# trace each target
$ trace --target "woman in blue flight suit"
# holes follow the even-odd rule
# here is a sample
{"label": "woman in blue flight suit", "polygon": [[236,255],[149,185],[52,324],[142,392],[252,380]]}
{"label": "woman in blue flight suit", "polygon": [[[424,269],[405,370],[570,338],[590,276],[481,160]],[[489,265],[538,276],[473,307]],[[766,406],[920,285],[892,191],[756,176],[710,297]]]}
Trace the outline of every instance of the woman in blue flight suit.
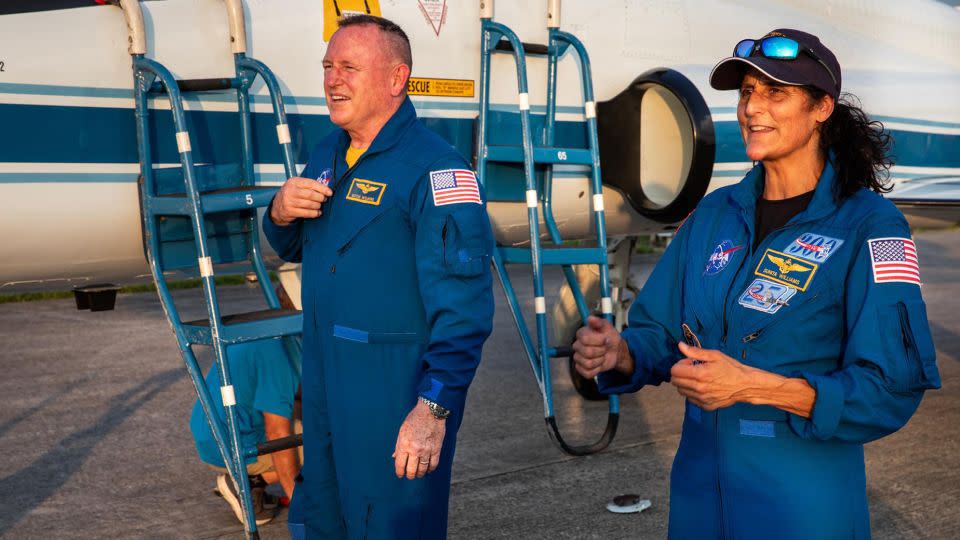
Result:
{"label": "woman in blue flight suit", "polygon": [[738,118],[748,157],[758,163],[740,183],[709,194],[682,226],[629,312],[629,327],[620,335],[604,321],[594,318],[579,333],[574,348],[578,370],[586,377],[597,376],[602,391],[619,394],[669,380],[687,400],[682,436],[672,470],[669,533],[672,538],[870,538],[862,445],[900,429],[915,411],[925,390],[941,386],[921,292],[916,250],[903,214],[881,196],[890,138],[856,106],[840,100],[841,72],[836,58],[814,35],[782,28],[759,39],[744,40],[711,73],[711,85],[718,90],[739,90]]}

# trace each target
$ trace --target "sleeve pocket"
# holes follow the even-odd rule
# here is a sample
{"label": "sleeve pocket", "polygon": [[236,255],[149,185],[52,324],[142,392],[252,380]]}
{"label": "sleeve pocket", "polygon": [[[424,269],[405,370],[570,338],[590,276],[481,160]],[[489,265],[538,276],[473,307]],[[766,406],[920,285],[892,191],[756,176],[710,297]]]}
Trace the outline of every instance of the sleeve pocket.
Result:
{"label": "sleeve pocket", "polygon": [[489,264],[490,253],[489,248],[489,227],[484,219],[480,219],[475,212],[465,212],[458,214],[451,214],[447,215],[441,234],[444,265],[449,274],[459,277],[471,277],[481,275]]}
{"label": "sleeve pocket", "polygon": [[924,304],[920,302],[902,302],[882,308],[881,319],[883,323],[884,343],[888,350],[888,356],[896,360],[891,375],[894,379],[890,389],[901,392],[913,392],[928,389],[940,388],[941,382],[936,362],[936,355],[930,332]]}

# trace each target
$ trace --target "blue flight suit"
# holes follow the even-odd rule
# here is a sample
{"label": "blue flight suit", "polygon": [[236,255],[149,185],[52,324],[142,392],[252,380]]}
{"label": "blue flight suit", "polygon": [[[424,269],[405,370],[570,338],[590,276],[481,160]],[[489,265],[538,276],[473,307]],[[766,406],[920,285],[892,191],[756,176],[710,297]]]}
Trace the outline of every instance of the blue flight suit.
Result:
{"label": "blue flight suit", "polygon": [[[482,194],[464,159],[450,145],[421,124],[407,98],[351,169],[343,159],[350,140],[346,131],[337,128],[315,148],[302,175],[330,183],[335,195],[324,204],[322,216],[278,227],[265,215],[263,231],[282,259],[302,263],[302,302],[304,313],[302,393],[303,399],[304,469],[295,490],[290,515],[291,533],[321,538],[445,538],[452,462],[467,391],[481,357],[482,345],[491,332],[494,307],[490,266],[493,238]],[[420,395],[450,410],[438,469],[420,480],[396,479],[393,454],[400,427]],[[451,191],[453,170],[474,180],[474,187],[459,183],[460,195]]]}
{"label": "blue flight suit", "polygon": [[839,204],[834,197],[834,167],[827,163],[808,208],[771,233],[753,250],[755,207],[764,187],[764,169],[760,163],[739,183],[706,196],[682,226],[632,306],[623,336],[637,364],[631,378],[612,372],[600,374],[600,389],[609,393],[634,392],[644,385],[669,381],[671,366],[682,357],[676,346],[682,336],[681,323],[689,324],[706,349],[717,349],[747,365],[789,377],[803,377],[817,392],[809,420],[774,407],[741,403],[709,413],[687,401],[681,439],[671,473],[669,536],[679,539],[751,539],[870,538],[864,467],[863,444],[899,430],[915,411],[925,390],[941,386],[920,285],[911,282],[908,260],[910,231],[907,222],[893,204],[865,188]]}

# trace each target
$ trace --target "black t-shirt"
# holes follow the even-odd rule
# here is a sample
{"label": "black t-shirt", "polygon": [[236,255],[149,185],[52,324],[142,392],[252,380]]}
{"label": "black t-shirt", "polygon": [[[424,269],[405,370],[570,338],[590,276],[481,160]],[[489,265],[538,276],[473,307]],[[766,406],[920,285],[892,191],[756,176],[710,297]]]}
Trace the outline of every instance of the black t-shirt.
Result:
{"label": "black t-shirt", "polygon": [[805,210],[813,196],[814,190],[797,196],[780,200],[774,200],[758,199],[756,207],[755,237],[753,248],[755,249],[770,232],[785,225],[796,215]]}

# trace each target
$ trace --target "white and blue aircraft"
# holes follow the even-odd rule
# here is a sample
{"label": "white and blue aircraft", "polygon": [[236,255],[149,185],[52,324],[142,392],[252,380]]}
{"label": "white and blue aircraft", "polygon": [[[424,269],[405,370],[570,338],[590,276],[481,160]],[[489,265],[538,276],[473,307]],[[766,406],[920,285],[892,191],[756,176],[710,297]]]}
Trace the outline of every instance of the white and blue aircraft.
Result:
{"label": "white and blue aircraft", "polygon": [[[749,168],[736,122],[734,93],[712,91],[707,80],[712,65],[744,37],[756,37],[775,27],[795,27],[818,34],[837,54],[844,69],[844,90],[860,97],[866,110],[894,134],[896,163],[891,175],[899,187],[891,194],[911,217],[957,222],[960,187],[960,11],[933,0],[861,1],[770,0],[761,4],[731,0],[598,0],[566,2],[560,27],[580,37],[592,54],[594,87],[597,96],[608,233],[612,238],[668,230],[691,210],[704,191],[737,181]],[[0,4],[0,282],[0,294],[40,288],[64,288],[97,282],[126,283],[146,278],[137,190],[138,166],[127,28],[120,10],[93,0],[35,0]],[[271,67],[282,85],[298,162],[303,164],[313,144],[331,128],[322,89],[321,59],[337,17],[366,11],[393,19],[410,34],[415,60],[410,90],[419,115],[467,156],[474,154],[474,121],[478,114],[479,39],[478,3],[455,0],[247,0],[244,4],[249,53]],[[233,75],[230,38],[223,0],[156,0],[143,3],[148,56],[166,64],[180,80]],[[205,94],[188,98],[188,113],[209,155],[233,157],[235,99],[229,95]],[[489,177],[490,212],[500,243],[522,244],[528,235],[520,174],[508,168]],[[577,238],[590,234],[589,206],[581,200],[588,184],[583,170],[573,166],[557,170],[554,191],[555,211],[564,237]],[[278,184],[285,180],[263,85],[253,89],[257,149],[256,175],[262,184]],[[510,57],[496,57],[492,67],[493,131],[515,133],[518,115],[516,79]],[[557,138],[576,145],[584,115],[574,59],[560,62]],[[514,28],[525,42],[544,43],[546,0],[497,3],[495,19]],[[545,63],[529,59],[532,112],[543,114]],[[178,156],[171,136],[157,141],[158,162],[175,164]],[[151,102],[156,109],[170,108],[163,99]]]}
{"label": "white and blue aircraft", "polygon": [[[558,26],[581,39],[591,54],[607,234],[610,239],[615,312],[624,321],[631,237],[673,230],[707,191],[738,181],[749,169],[736,119],[736,94],[711,90],[707,80],[712,66],[742,38],[761,36],[772,28],[793,27],[817,34],[839,56],[845,91],[859,96],[867,112],[887,128],[894,138],[893,198],[915,226],[932,227],[960,221],[960,10],[934,0],[860,1],[770,0],[761,4],[734,0],[568,0]],[[140,170],[135,126],[129,21],[116,0],[37,0],[0,5],[0,293],[149,280],[137,182]],[[339,18],[363,12],[388,17],[401,25],[410,36],[415,59],[409,90],[420,117],[466,156],[476,156],[476,120],[480,111],[481,10],[514,29],[529,49],[530,96],[519,100],[515,67],[508,54],[492,58],[490,133],[499,140],[519,142],[520,106],[529,103],[537,128],[545,121],[547,63],[536,57],[547,37],[546,12],[559,15],[559,0],[512,2],[433,0],[144,0],[140,7],[145,52],[185,81],[235,76],[231,40],[244,33],[248,53],[273,69],[284,95],[289,128],[277,133],[268,92],[261,80],[251,88],[256,183],[278,186],[286,179],[277,138],[290,137],[297,163],[302,166],[314,144],[332,127],[323,95],[321,60]],[[197,153],[213,161],[238,161],[236,97],[228,92],[188,95],[185,103]],[[490,216],[500,245],[529,246],[530,235],[521,167],[495,164],[485,177]],[[559,163],[553,170],[553,211],[563,239],[583,239],[595,235],[587,168]],[[595,107],[584,107],[576,61],[568,56],[559,61],[555,146],[585,147],[584,122]],[[580,321],[571,290],[564,285],[552,310],[550,335],[558,345],[569,344]],[[168,115],[156,114],[152,160],[158,168],[179,166],[178,144]],[[600,302],[599,274],[582,265],[576,275],[590,302]],[[299,300],[299,272],[290,268],[279,275],[295,303]],[[153,111],[171,110],[166,99],[151,99]],[[232,10],[242,23],[233,29],[224,12]]]}

